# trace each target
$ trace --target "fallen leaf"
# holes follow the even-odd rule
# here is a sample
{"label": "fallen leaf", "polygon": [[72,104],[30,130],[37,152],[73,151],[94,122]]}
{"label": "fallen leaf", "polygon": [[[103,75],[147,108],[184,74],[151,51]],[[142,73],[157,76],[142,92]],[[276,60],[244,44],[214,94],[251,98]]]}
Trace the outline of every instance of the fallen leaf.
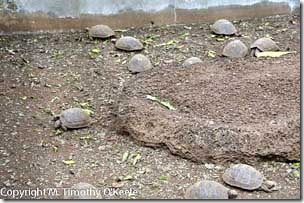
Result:
{"label": "fallen leaf", "polygon": [[65,160],[62,162],[66,165],[73,165],[77,163],[73,160]]}
{"label": "fallen leaf", "polygon": [[211,50],[209,50],[208,53],[208,57],[215,58],[216,56],[216,52]]}
{"label": "fallen leaf", "polygon": [[94,113],[95,112],[89,109],[83,109],[84,113],[85,113],[90,116],[92,116]]}
{"label": "fallen leaf", "polygon": [[217,38],[216,40],[220,42],[221,41],[225,41],[225,39],[223,38]]}
{"label": "fallen leaf", "polygon": [[99,54],[101,52],[100,49],[96,48],[92,49],[91,52],[95,54]]}
{"label": "fallen leaf", "polygon": [[122,162],[123,162],[127,161],[129,156],[129,152],[128,151],[124,153],[122,158]]}
{"label": "fallen leaf", "polygon": [[85,108],[85,109],[89,107],[89,103],[85,102],[81,103],[79,103],[79,104],[81,108]]}
{"label": "fallen leaf", "polygon": [[171,105],[168,101],[163,101],[159,99],[156,97],[149,95],[147,95],[146,98],[150,100],[155,101],[161,104],[166,107],[170,110],[176,110],[176,108]]}
{"label": "fallen leaf", "polygon": [[123,176],[122,180],[133,180],[134,178],[130,175],[128,175],[124,177]]}
{"label": "fallen leaf", "polygon": [[259,52],[255,54],[257,58],[262,57],[280,57],[284,55],[289,54],[296,53],[296,51],[288,52],[289,51],[285,52],[277,51],[278,52],[266,51],[264,52]]}
{"label": "fallen leaf", "polygon": [[133,161],[133,165],[137,165],[135,164],[141,159],[141,155],[139,154],[137,154]]}
{"label": "fallen leaf", "polygon": [[300,167],[300,162],[296,162],[292,164],[293,167],[298,168]]}
{"label": "fallen leaf", "polygon": [[163,175],[158,178],[163,181],[168,181],[168,176],[165,176]]}
{"label": "fallen leaf", "polygon": [[114,32],[119,32],[123,33],[129,31],[125,29],[116,29],[118,30],[114,30]]}

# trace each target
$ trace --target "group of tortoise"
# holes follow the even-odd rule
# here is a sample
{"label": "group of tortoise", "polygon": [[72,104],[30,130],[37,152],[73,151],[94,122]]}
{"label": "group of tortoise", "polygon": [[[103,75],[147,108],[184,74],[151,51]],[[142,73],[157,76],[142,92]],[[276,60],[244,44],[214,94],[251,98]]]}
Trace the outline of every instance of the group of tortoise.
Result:
{"label": "group of tortoise", "polygon": [[[228,185],[249,191],[256,190],[262,190],[268,192],[270,192],[278,189],[277,184],[273,181],[268,180],[264,181],[264,177],[261,173],[251,166],[244,164],[237,164],[225,170],[224,174],[222,176],[223,181]],[[203,180],[191,186],[186,190],[185,197],[187,199],[225,199],[236,198],[238,194],[235,190],[229,189],[223,185],[215,181]]]}
{"label": "group of tortoise", "polygon": [[[225,184],[247,190],[252,190],[261,189],[268,191],[275,189],[275,183],[272,181],[266,181],[262,185],[264,179],[262,174],[251,166],[243,164],[238,164],[226,169],[222,177]],[[203,180],[188,188],[184,196],[188,199],[224,199],[233,198],[237,196],[236,190],[231,190],[217,182],[208,180]],[[55,117],[57,121],[55,123],[56,128],[60,127],[64,130],[71,129],[75,129],[87,127],[90,125],[90,116],[80,108],[71,108],[64,111],[59,115]],[[246,56],[249,52],[249,50],[243,42],[239,40],[233,40],[226,45],[223,50],[222,55],[231,58],[240,58]],[[130,36],[126,36],[114,41],[117,49],[125,51],[139,51],[145,48],[143,45],[138,39]],[[152,67],[150,60],[145,56],[141,54],[137,54],[131,58],[128,68],[133,73],[139,73],[151,69]],[[233,35],[237,34],[237,30],[233,24],[229,21],[224,19],[220,19],[210,26],[212,32],[218,35]],[[274,51],[279,50],[279,48],[274,41],[269,38],[260,38],[253,43],[250,47],[251,53],[254,55],[259,52],[268,51]],[[107,25],[97,25],[92,27],[88,30],[90,39],[98,38],[101,39],[106,39],[115,36],[115,32]],[[183,64],[184,67],[199,63],[203,63],[201,59],[197,57],[190,57]]]}

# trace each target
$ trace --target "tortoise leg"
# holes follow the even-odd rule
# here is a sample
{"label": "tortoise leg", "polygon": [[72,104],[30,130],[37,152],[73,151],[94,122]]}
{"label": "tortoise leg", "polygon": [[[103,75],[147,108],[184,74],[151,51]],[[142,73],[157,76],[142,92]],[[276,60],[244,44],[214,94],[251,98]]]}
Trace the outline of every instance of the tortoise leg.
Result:
{"label": "tortoise leg", "polygon": [[62,125],[61,124],[61,128],[65,131],[67,131],[68,130],[66,126]]}
{"label": "tortoise leg", "polygon": [[54,126],[56,129],[60,127],[61,125],[61,124],[60,120],[57,120],[54,125]]}

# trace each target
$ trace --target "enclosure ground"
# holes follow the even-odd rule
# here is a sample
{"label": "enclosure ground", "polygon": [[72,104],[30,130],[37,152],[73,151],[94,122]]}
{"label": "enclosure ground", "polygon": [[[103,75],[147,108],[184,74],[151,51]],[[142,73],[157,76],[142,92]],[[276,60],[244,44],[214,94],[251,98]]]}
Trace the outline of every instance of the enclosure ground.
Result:
{"label": "enclosure ground", "polygon": [[[221,174],[230,163],[220,164],[198,163],[173,155],[164,147],[158,148],[144,147],[130,137],[118,134],[113,127],[117,101],[121,99],[121,92],[126,85],[137,79],[141,75],[132,75],[127,68],[128,61],[133,54],[116,50],[110,40],[102,41],[90,41],[84,31],[72,31],[63,33],[50,33],[26,35],[9,35],[0,37],[0,110],[1,114],[0,121],[1,140],[0,147],[0,186],[13,189],[68,187],[80,182],[87,182],[99,188],[113,187],[123,189],[133,188],[139,192],[136,196],[105,197],[109,198],[153,198],[174,199],[183,197],[186,188],[202,179],[216,180],[222,183]],[[132,28],[125,30],[118,30],[118,36],[134,36],[145,42],[145,50],[141,52],[149,57],[154,65],[152,72],[170,68],[179,68],[186,58],[193,56],[199,57],[207,64],[211,64],[224,72],[232,73],[241,69],[251,70],[251,77],[255,73],[254,64],[259,64],[264,67],[285,66],[300,67],[300,16],[292,15],[271,16],[266,18],[246,19],[234,22],[241,35],[227,38],[215,37],[210,33],[209,24],[198,24],[159,26],[150,26],[142,28]],[[264,174],[267,179],[276,181],[281,188],[273,193],[258,191],[251,192],[238,190],[240,199],[285,198],[291,199],[300,198],[300,178],[292,163],[267,160],[256,162],[253,165]],[[256,38],[271,36],[283,51],[296,51],[296,54],[285,55],[279,58],[256,58],[248,56],[243,59],[230,60],[219,56],[224,45],[232,38],[240,38],[248,47]],[[90,109],[94,114],[92,115],[93,123],[89,128],[64,132],[54,129],[52,117],[68,107],[82,107]],[[63,160],[73,160],[76,164],[68,165],[64,164]],[[128,151],[130,155],[129,160],[123,161],[123,156]],[[91,49],[98,49],[101,53],[93,53]],[[139,153],[140,158],[135,164],[134,160]],[[60,195],[47,198],[64,198]],[[213,58],[211,51],[217,52]],[[257,68],[255,74],[261,74]]]}

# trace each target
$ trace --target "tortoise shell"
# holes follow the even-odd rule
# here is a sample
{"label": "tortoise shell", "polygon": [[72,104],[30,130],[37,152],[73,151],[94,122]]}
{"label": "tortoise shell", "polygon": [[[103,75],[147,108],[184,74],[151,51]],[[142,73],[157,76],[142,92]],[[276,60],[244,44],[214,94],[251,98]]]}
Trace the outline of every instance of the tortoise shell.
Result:
{"label": "tortoise shell", "polygon": [[196,57],[191,57],[187,59],[186,59],[183,64],[182,66],[184,67],[188,67],[194,64],[202,63],[202,60],[200,58]]}
{"label": "tortoise shell", "polygon": [[89,36],[93,38],[99,38],[103,39],[111,37],[115,35],[115,33],[109,26],[105,25],[98,25],[91,27],[89,30]]}
{"label": "tortoise shell", "polygon": [[277,45],[272,39],[264,37],[264,38],[257,39],[250,47],[252,49],[256,48],[260,50],[261,51],[275,51],[279,50],[279,47]]}
{"label": "tortoise shell", "polygon": [[248,53],[248,49],[247,47],[242,41],[238,40],[233,40],[226,45],[223,50],[222,55],[225,56],[232,58],[240,58],[245,57]]}
{"label": "tortoise shell", "polygon": [[261,173],[251,166],[244,164],[237,164],[225,170],[225,171],[222,177],[225,183],[229,185],[237,187],[248,190],[254,190],[260,188],[263,182],[263,176]]}
{"label": "tortoise shell", "polygon": [[232,35],[236,33],[237,31],[234,25],[229,21],[225,19],[219,19],[221,20],[217,20],[214,24],[210,26],[211,30],[216,34],[227,35]]}
{"label": "tortoise shell", "polygon": [[89,125],[90,121],[90,116],[86,113],[80,108],[71,108],[66,110],[61,113],[60,118],[61,126],[64,128],[74,129],[87,127]]}
{"label": "tortoise shell", "polygon": [[203,180],[203,181],[198,182],[191,186],[186,190],[185,197],[187,199],[227,199],[229,198],[228,191],[229,191],[226,187],[219,183],[214,181]]}
{"label": "tortoise shell", "polygon": [[144,48],[142,43],[137,39],[133,37],[127,36],[125,37],[123,37],[117,40],[115,45],[117,49],[120,49],[126,51],[135,51],[142,50]]}

